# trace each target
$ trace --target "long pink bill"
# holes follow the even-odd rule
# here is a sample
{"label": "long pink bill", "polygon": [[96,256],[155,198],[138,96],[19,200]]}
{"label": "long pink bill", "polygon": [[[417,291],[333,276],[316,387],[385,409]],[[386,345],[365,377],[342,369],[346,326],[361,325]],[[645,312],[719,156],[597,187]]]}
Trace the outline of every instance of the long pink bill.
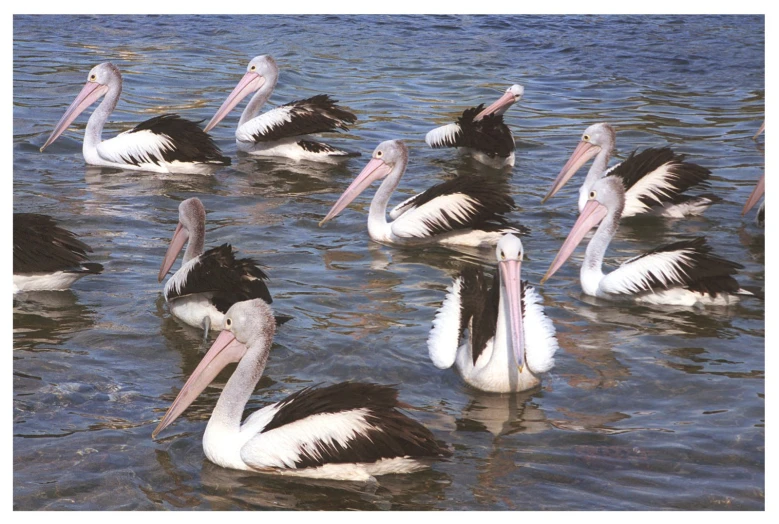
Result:
{"label": "long pink bill", "polygon": [[247,351],[247,347],[236,339],[232,332],[224,330],[218,337],[181,390],[152,434],[152,439],[179,417],[186,409],[228,364],[240,361]]}
{"label": "long pink bill", "polygon": [[752,138],[753,138],[753,140],[757,139],[765,130],[765,122],[764,122],[759,129]]}
{"label": "long pink bill", "polygon": [[158,282],[160,282],[170,270],[182,248],[189,238],[189,233],[182,225],[179,221],[168,249],[163,260],[158,276]]}
{"label": "long pink bill", "polygon": [[323,220],[318,223],[320,227],[327,222],[336,216],[344,209],[360,194],[376,180],[383,178],[391,171],[391,167],[386,164],[383,160],[376,158],[370,160],[360,173],[337,201]]}
{"label": "long pink bill", "polygon": [[749,212],[765,193],[765,173],[764,173],[750,195],[745,205],[742,210],[742,216]]}
{"label": "long pink bill", "polygon": [[480,112],[473,120],[479,120],[488,115],[496,113],[498,114],[502,114],[512,105],[516,102],[516,98],[513,93],[508,91],[492,104]]}
{"label": "long pink bill", "polygon": [[246,73],[221,106],[208,124],[204,129],[205,133],[209,131],[213,128],[239,103],[248,95],[258,90],[265,82],[265,78],[254,72],[250,71]]}
{"label": "long pink bill", "polygon": [[101,97],[106,94],[109,87],[95,82],[87,82],[79,94],[66,111],[45,143],[40,149],[41,152],[59,137],[83,111]]}
{"label": "long pink bill", "polygon": [[589,160],[600,152],[601,148],[589,142],[581,141],[578,145],[565,165],[564,165],[546,196],[542,200],[542,204],[557,193],[578,170]]}
{"label": "long pink bill", "polygon": [[579,217],[549,268],[545,275],[541,280],[541,285],[552,276],[565,262],[571,255],[587,233],[601,222],[608,213],[607,208],[595,200],[589,200],[582,211]]}
{"label": "long pink bill", "polygon": [[524,335],[521,296],[521,261],[517,260],[506,260],[499,262],[499,269],[501,281],[504,291],[504,295],[508,303],[509,315],[509,337],[519,371],[522,372],[525,365]]}

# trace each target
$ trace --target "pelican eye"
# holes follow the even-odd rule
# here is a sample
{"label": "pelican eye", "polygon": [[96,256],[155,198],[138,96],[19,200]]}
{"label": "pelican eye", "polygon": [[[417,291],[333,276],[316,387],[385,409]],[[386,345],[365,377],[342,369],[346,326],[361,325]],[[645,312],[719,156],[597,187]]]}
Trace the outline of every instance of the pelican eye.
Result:
{"label": "pelican eye", "polygon": [[500,255],[502,260],[505,260],[506,259],[505,252],[501,251]]}
{"label": "pelican eye", "polygon": [[225,321],[225,327],[227,328],[231,328],[232,326],[232,320],[231,318],[227,318]]}
{"label": "pelican eye", "polygon": [[582,139],[585,141],[589,141],[590,140],[590,136],[586,134],[584,134]]}
{"label": "pelican eye", "polygon": [[96,79],[96,74],[92,74],[91,76],[90,74],[90,81],[95,81]]}
{"label": "pelican eye", "polygon": [[597,195],[596,191],[594,190],[589,193],[589,198],[591,199],[595,199]]}
{"label": "pelican eye", "polygon": [[381,157],[383,154],[383,152],[382,151],[378,151],[376,154],[377,157]]}
{"label": "pelican eye", "polygon": [[253,64],[250,68],[250,71],[254,71],[256,70],[256,66],[254,65]]}

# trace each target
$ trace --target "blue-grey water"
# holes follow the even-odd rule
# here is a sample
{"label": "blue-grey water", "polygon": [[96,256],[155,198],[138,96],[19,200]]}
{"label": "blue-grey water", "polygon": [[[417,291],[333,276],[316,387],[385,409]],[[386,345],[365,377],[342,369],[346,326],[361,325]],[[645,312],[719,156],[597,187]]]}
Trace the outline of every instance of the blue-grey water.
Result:
{"label": "blue-grey water", "polygon": [[[13,408],[14,504],[15,509],[462,509],[535,510],[764,509],[765,499],[764,302],[750,298],[730,308],[688,309],[616,305],[583,297],[577,277],[583,248],[544,286],[537,285],[574,222],[581,174],[545,205],[539,202],[589,124],[606,120],[618,128],[616,162],[634,149],[667,145],[713,171],[711,190],[724,199],[701,217],[682,220],[638,219],[624,222],[606,257],[611,265],[643,250],[686,236],[704,234],[719,255],[744,264],[738,281],[760,289],[765,279],[764,232],[739,211],[764,168],[763,138],[750,139],[764,119],[764,17],[750,16],[15,16],[13,51],[13,211],[48,213],[91,245],[105,273],[78,281],[70,291],[14,296]],[[229,242],[267,267],[276,310],[296,317],[278,331],[270,362],[248,407],[254,410],[311,384],[356,380],[398,385],[401,400],[417,409],[407,411],[453,448],[453,458],[418,474],[380,477],[375,485],[290,480],[221,469],[204,458],[200,440],[226,373],[156,442],[150,433],[202,356],[201,333],[170,318],[155,276],[176,224],[179,201],[197,195],[207,207],[207,247]],[[538,287],[561,342],[555,365],[538,390],[518,395],[489,395],[468,388],[454,370],[437,370],[427,357],[426,336],[453,274],[465,264],[491,260],[494,254],[393,248],[371,242],[365,228],[372,189],[322,229],[316,226],[382,140],[403,138],[411,149],[410,163],[393,202],[460,172],[493,172],[449,150],[429,150],[423,135],[468,107],[493,101],[512,83],[525,85],[525,97],[505,115],[517,141],[517,164],[510,173],[511,192],[520,209],[511,217],[531,227],[522,274]],[[326,92],[359,115],[355,127],[327,141],[363,154],[339,167],[238,156],[233,135],[240,111],[233,113],[211,133],[234,164],[212,176],[170,176],[87,167],[80,152],[87,114],[42,154],[39,149],[96,64],[110,60],[124,72],[124,91],[103,135],[109,137],[163,111],[208,121],[242,75],[250,57],[273,54],[282,70],[271,102],[276,105]]]}

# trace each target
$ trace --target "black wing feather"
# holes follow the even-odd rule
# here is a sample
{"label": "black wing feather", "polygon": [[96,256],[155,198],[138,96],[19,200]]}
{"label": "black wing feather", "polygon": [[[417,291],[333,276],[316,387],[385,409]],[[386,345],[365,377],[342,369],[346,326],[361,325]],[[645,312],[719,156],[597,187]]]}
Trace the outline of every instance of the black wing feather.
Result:
{"label": "black wing feather", "polygon": [[397,390],[391,387],[366,383],[351,383],[347,382],[321,388],[307,388],[295,393],[283,401],[279,410],[262,432],[267,432],[313,415],[367,409],[366,419],[372,427],[343,446],[336,441],[317,441],[312,447],[303,449],[295,463],[296,468],[309,468],[331,463],[372,463],[385,458],[407,457],[425,459],[439,459],[451,456],[451,451],[435,439],[431,432],[421,424],[407,417],[398,411]]}
{"label": "black wing feather", "polygon": [[236,258],[233,248],[227,243],[204,252],[199,258],[199,260],[188,272],[186,280],[177,293],[175,286],[171,286],[168,300],[199,293],[213,293],[212,302],[219,311],[224,313],[237,302],[259,298],[269,304],[272,303],[272,297],[265,283],[268,277],[251,258]]}
{"label": "black wing feather", "polygon": [[348,131],[347,124],[353,124],[358,119],[355,115],[343,107],[336,105],[337,101],[326,95],[321,94],[310,98],[291,102],[280,107],[290,107],[290,121],[267,130],[263,134],[257,133],[252,136],[255,142],[263,142],[274,141],[289,137],[342,130]]}
{"label": "black wing feather", "polygon": [[[134,133],[142,131],[148,131],[160,135],[165,135],[171,139],[174,146],[172,150],[168,150],[162,153],[162,160],[153,155],[148,155],[156,165],[161,161],[171,162],[175,161],[209,163],[227,166],[231,164],[230,158],[223,155],[210,136],[198,126],[201,122],[194,122],[183,118],[176,114],[164,114],[142,122],[128,133]],[[130,156],[126,158],[123,156],[127,162],[136,165],[141,164],[141,159]]]}
{"label": "black wing feather", "polygon": [[87,252],[92,252],[91,248],[83,242],[77,239],[75,234],[58,226],[53,218],[47,215],[28,213],[14,213],[13,220],[13,274],[46,273],[65,271],[89,273],[100,273],[103,269],[102,265],[95,263],[88,263]]}
{"label": "black wing feather", "polygon": [[650,148],[638,153],[634,150],[626,160],[615,166],[607,175],[621,178],[625,189],[629,190],[647,174],[667,164],[669,170],[673,176],[671,180],[673,190],[667,196],[659,193],[660,204],[653,198],[645,195],[639,199],[643,204],[652,207],[664,204],[674,204],[679,194],[693,187],[702,188],[708,187],[708,181],[711,171],[699,165],[684,161],[685,155],[676,154],[669,148]]}

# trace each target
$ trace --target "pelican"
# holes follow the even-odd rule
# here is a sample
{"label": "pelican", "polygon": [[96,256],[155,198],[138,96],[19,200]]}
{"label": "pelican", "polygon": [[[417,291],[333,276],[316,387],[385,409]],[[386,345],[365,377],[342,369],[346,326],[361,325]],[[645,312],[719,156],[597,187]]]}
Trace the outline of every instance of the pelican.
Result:
{"label": "pelican", "polygon": [[396,206],[389,214],[394,221],[387,223],[386,210],[389,199],[404,173],[408,160],[408,149],[401,140],[389,140],[378,145],[373,153],[372,158],[319,224],[320,226],[335,217],[375,180],[385,179],[377,190],[370,207],[368,222],[368,230],[371,238],[379,243],[411,245],[435,243],[476,247],[494,246],[505,233],[528,233],[528,229],[522,226],[511,227],[502,215],[514,209],[514,201],[507,193],[506,186],[494,177],[467,175],[436,185]]}
{"label": "pelican", "polygon": [[271,55],[260,55],[250,61],[245,74],[205,128],[206,132],[213,129],[225,116],[249,94],[255,93],[242,113],[236,132],[236,142],[239,150],[255,155],[285,157],[299,161],[304,160],[324,162],[335,162],[360,154],[347,152],[309,138],[310,134],[348,130],[347,125],[355,122],[358,118],[327,95],[319,95],[303,100],[294,101],[259,115],[260,110],[272,94],[278,79],[279,69]]}
{"label": "pelican", "polygon": [[[764,173],[753,190],[746,202],[742,210],[742,216],[749,212],[765,193],[765,173]],[[755,217],[755,223],[759,226],[763,226],[765,219],[765,201],[762,202]],[[765,123],[763,123],[757,133],[753,136],[753,140],[755,140],[765,131]]]}
{"label": "pelican", "polygon": [[456,122],[436,128],[428,132],[425,139],[427,144],[432,148],[455,147],[465,154],[469,154],[477,161],[490,166],[498,168],[515,165],[515,143],[511,131],[503,121],[503,114],[515,103],[522,98],[524,91],[524,86],[516,84],[508,88],[500,98],[485,109],[484,104],[465,110]]}
{"label": "pelican", "polygon": [[615,145],[615,132],[613,127],[606,123],[597,123],[586,129],[579,144],[556,178],[551,189],[541,202],[544,203],[558,192],[580,167],[590,159],[596,157],[580,189],[578,206],[581,212],[587,202],[589,194],[595,182],[603,177],[612,177],[620,180],[624,187],[625,197],[625,206],[622,217],[629,217],[640,214],[648,214],[679,218],[691,215],[700,215],[712,204],[721,200],[718,196],[707,194],[692,196],[683,193],[689,189],[705,187],[711,171],[696,164],[684,161],[684,156],[675,154],[670,148],[651,148],[638,153],[634,152],[624,161],[607,170],[607,165]]}
{"label": "pelican", "polygon": [[397,392],[394,388],[372,384],[347,382],[321,388],[304,388],[281,401],[258,410],[241,422],[244,409],[266,366],[275,331],[275,323],[271,308],[263,300],[255,299],[234,304],[225,315],[224,329],[186,383],[152,434],[153,438],[174,421],[229,363],[239,362],[222,391],[205,430],[203,448],[207,458],[221,467],[258,472],[307,477],[366,481],[377,475],[414,472],[429,466],[432,462],[452,455],[426,428],[398,411]]}
{"label": "pelican", "polygon": [[[273,300],[265,283],[268,277],[251,258],[236,258],[234,249],[227,243],[204,252],[206,211],[199,198],[193,197],[182,202],[179,206],[179,221],[157,277],[160,283],[170,270],[182,248],[187,243],[181,268],[169,279],[164,288],[164,297],[170,308],[171,314],[191,326],[204,329],[204,338],[208,336],[209,328],[223,329],[224,315],[233,304],[241,301],[258,298],[270,304]],[[292,317],[281,317],[278,323],[283,323]]]}
{"label": "pelican", "polygon": [[638,303],[688,306],[699,305],[727,305],[738,301],[738,295],[752,295],[750,291],[743,290],[733,276],[742,265],[724,259],[712,253],[703,236],[664,245],[628,260],[615,270],[604,275],[602,265],[605,252],[618,227],[621,214],[626,204],[626,195],[621,181],[614,177],[606,177],[593,184],[585,206],[546,274],[541,281],[542,284],[555,273],[570,256],[589,230],[600,224],[588,244],[580,275],[582,289],[585,294],[614,301],[631,300]]}
{"label": "pelican", "polygon": [[521,265],[524,253],[521,241],[512,234],[506,234],[497,244],[496,252],[499,276],[492,278],[492,285],[488,288],[482,270],[466,269],[457,276],[436,316],[428,340],[429,356],[437,368],[446,369],[454,364],[465,381],[472,386],[483,391],[506,393],[528,390],[539,385],[541,380],[539,375],[550,370],[554,364],[554,355],[558,347],[554,325],[544,313],[541,298],[532,286],[520,279]]}
{"label": "pelican", "polygon": [[75,234],[58,226],[51,216],[31,213],[13,213],[13,294],[27,291],[60,290],[68,289],[72,283],[86,275],[102,273],[104,267],[100,264],[89,262],[86,253],[93,251],[88,245],[76,238]]}
{"label": "pelican", "polygon": [[122,88],[122,77],[117,67],[108,61],[93,67],[89,74],[87,83],[59,121],[51,135],[40,150],[42,151],[58,138],[85,109],[104,96],[103,100],[89,118],[84,136],[83,155],[87,164],[125,169],[149,171],[159,173],[209,174],[231,163],[229,158],[224,156],[207,133],[200,129],[196,123],[182,118],[175,114],[164,114],[150,119],[111,139],[102,141],[102,133],[104,125],[117,104]]}

